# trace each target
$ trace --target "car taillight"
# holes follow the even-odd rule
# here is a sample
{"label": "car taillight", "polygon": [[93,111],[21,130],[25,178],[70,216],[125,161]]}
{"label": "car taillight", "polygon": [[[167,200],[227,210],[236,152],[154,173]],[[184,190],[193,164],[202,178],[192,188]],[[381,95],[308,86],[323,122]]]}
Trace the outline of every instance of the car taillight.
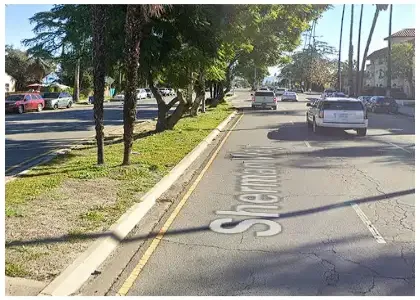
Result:
{"label": "car taillight", "polygon": [[277,102],[277,98],[275,97],[273,101],[275,104]]}
{"label": "car taillight", "polygon": [[322,110],[320,111],[318,116],[320,117],[318,118],[324,118],[324,111]]}
{"label": "car taillight", "polygon": [[252,97],[252,102],[255,102],[255,96]]}

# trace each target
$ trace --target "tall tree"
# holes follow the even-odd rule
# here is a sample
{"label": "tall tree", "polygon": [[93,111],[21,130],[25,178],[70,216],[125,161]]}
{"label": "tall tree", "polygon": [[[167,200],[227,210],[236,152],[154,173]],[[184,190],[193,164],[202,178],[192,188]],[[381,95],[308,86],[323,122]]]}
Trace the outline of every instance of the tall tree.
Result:
{"label": "tall tree", "polygon": [[163,10],[163,5],[128,5],[125,26],[125,54],[126,80],[123,115],[124,123],[124,150],[123,165],[129,165],[133,141],[133,137],[134,123],[136,119],[136,91],[138,80],[138,72],[140,53],[140,44],[142,41],[144,28],[151,19],[149,18],[159,16]]}
{"label": "tall tree", "polygon": [[388,4],[383,5],[377,4],[376,3],[376,8],[369,34],[368,39],[366,44],[362,62],[360,77],[360,81],[363,86],[363,84],[365,67],[368,54],[370,45],[377,21],[380,11],[384,11],[388,9]]}
{"label": "tall tree", "polygon": [[340,36],[339,47],[338,66],[338,88],[340,92],[342,90],[341,73],[341,56],[342,40],[342,36],[344,20],[345,10],[345,4],[343,4],[343,8],[342,12],[341,23]]}
{"label": "tall tree", "polygon": [[363,12],[363,4],[361,4],[360,17],[359,24],[358,41],[357,58],[357,62],[356,85],[356,96],[359,96],[361,92],[361,86],[364,85],[360,83],[360,53],[361,35],[362,22]]}
{"label": "tall tree", "polygon": [[392,45],[392,55],[391,59],[392,63],[392,78],[401,78],[408,82],[409,86],[409,97],[413,97],[415,92],[414,83],[414,67],[415,51],[414,42],[406,42]]}
{"label": "tall tree", "polygon": [[349,40],[349,57],[348,59],[349,63],[348,82],[348,92],[349,96],[354,94],[353,83],[353,74],[352,69],[353,71],[353,33],[354,13],[354,4],[352,4],[351,7],[350,29]]}
{"label": "tall tree", "polygon": [[105,59],[105,38],[106,14],[106,5],[91,5],[92,15],[93,48],[94,86],[94,114],[96,135],[97,147],[97,161],[98,165],[104,164],[104,153],[103,110],[105,79],[105,72],[106,68]]}

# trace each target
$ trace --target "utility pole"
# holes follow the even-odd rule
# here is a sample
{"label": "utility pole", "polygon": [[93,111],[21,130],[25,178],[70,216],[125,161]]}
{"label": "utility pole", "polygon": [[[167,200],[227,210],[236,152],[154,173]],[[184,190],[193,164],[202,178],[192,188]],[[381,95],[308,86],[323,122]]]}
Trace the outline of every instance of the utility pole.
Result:
{"label": "utility pole", "polygon": [[391,46],[392,22],[392,18],[393,6],[391,3],[390,8],[389,27],[388,47],[388,62],[387,71],[388,69],[387,76],[387,89],[386,93],[387,97],[391,97],[391,84],[392,86],[391,79],[391,72],[392,74],[391,65]]}
{"label": "utility pole", "polygon": [[341,21],[340,40],[339,45],[339,49],[338,68],[338,86],[340,93],[342,90],[341,65],[341,57],[342,39],[343,26],[345,10],[345,5],[344,3],[343,8]]}
{"label": "utility pole", "polygon": [[[315,18],[313,25],[313,32],[312,37],[313,41],[311,50],[311,54],[310,65],[311,74],[312,76],[313,66],[313,61],[314,53],[315,53],[317,49],[316,48],[316,38],[317,37],[315,34],[316,25],[318,20],[316,19]],[[312,92],[312,79],[311,77],[310,88]]]}

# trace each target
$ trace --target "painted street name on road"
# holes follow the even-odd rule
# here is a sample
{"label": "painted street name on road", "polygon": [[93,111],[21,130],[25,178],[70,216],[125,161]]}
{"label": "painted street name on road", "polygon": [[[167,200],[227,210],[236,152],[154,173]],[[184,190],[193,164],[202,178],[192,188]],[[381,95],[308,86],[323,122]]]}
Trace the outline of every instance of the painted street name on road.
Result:
{"label": "painted street name on road", "polygon": [[279,217],[279,214],[273,211],[280,210],[279,206],[272,204],[280,202],[280,198],[277,194],[278,190],[277,170],[272,161],[279,149],[272,147],[246,147],[240,152],[230,154],[232,159],[243,161],[242,173],[240,177],[240,192],[242,193],[235,198],[242,203],[252,203],[250,204],[239,204],[231,210],[221,210],[215,211],[216,215],[227,215],[241,217],[251,217],[247,219],[235,222],[233,218],[220,218],[215,220],[210,223],[210,229],[215,232],[226,234],[238,234],[250,229],[255,225],[260,224],[265,225],[266,229],[262,231],[256,231],[256,236],[260,237],[277,235],[282,229],[281,224],[269,219]]}

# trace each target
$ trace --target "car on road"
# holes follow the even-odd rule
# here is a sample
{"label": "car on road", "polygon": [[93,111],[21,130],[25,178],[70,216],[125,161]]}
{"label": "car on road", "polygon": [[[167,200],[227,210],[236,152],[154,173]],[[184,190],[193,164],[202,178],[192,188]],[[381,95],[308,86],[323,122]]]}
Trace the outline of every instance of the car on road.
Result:
{"label": "car on road", "polygon": [[137,100],[146,99],[147,97],[147,93],[145,89],[143,88],[138,88],[140,89],[136,89],[136,98]]}
{"label": "car on road", "polygon": [[40,112],[44,109],[45,105],[45,101],[39,93],[17,93],[8,95],[5,99],[5,112],[16,112],[20,114],[30,111],[36,111]]}
{"label": "car on road", "polygon": [[331,97],[340,98],[347,98],[347,95],[345,93],[339,92],[336,92],[332,93]]}
{"label": "car on road", "polygon": [[153,96],[153,94],[150,88],[146,88],[143,90],[145,90],[147,94],[147,98],[152,98]]}
{"label": "car on road", "polygon": [[306,121],[309,129],[310,127],[314,133],[318,132],[321,128],[339,128],[345,130],[356,130],[358,136],[366,136],[368,125],[368,119],[367,112],[363,105],[361,100],[353,98],[336,98],[328,97],[324,99],[321,99],[314,103],[307,103],[308,109],[306,116]]}
{"label": "car on road", "polygon": [[69,93],[65,92],[46,92],[41,94],[45,102],[45,108],[48,109],[68,108],[71,108],[73,104],[73,98]]}
{"label": "car on road", "polygon": [[362,101],[362,103],[366,106],[364,107],[368,107],[370,100],[373,96],[359,96],[358,99]]}
{"label": "car on road", "polygon": [[369,111],[376,113],[384,112],[385,113],[397,113],[398,111],[398,105],[395,100],[395,99],[383,96],[375,96],[370,99],[368,107]]}
{"label": "car on road", "polygon": [[321,98],[324,99],[328,97],[332,97],[332,96],[336,91],[332,89],[327,89],[321,94]]}
{"label": "car on road", "polygon": [[295,90],[297,91],[295,92],[300,93],[304,93],[304,90],[301,88],[299,88]]}
{"label": "car on road", "polygon": [[275,91],[276,96],[281,96],[288,90],[285,88],[277,88]]}
{"label": "car on road", "polygon": [[291,92],[287,91],[281,96],[281,100],[282,102],[285,101],[291,101],[296,102],[298,101],[298,97],[296,93],[295,92]]}
{"label": "car on road", "polygon": [[125,98],[124,93],[120,93],[116,95],[113,97],[113,100],[118,101],[124,101]]}
{"label": "car on road", "polygon": [[265,90],[259,90],[255,92],[255,95],[253,95],[252,102],[252,109],[259,108],[272,108],[273,110],[277,110],[277,99],[274,92],[273,91]]}
{"label": "car on road", "polygon": [[160,88],[159,91],[161,95],[165,97],[170,95],[170,93],[169,89],[165,88]]}

